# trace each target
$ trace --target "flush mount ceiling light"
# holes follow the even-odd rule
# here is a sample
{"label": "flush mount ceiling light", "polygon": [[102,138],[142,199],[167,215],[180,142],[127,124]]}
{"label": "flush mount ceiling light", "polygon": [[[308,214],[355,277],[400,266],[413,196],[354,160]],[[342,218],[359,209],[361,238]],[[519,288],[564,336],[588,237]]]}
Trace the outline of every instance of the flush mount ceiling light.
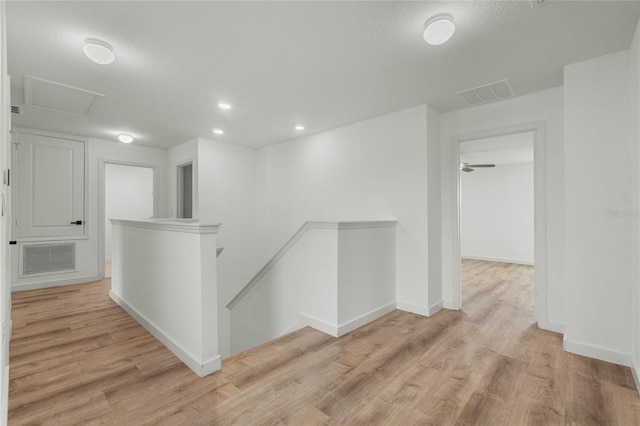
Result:
{"label": "flush mount ceiling light", "polygon": [[423,37],[425,41],[431,45],[437,46],[446,42],[451,38],[455,31],[455,25],[452,16],[448,14],[440,14],[431,18],[427,21]]}
{"label": "flush mount ceiling light", "polygon": [[118,137],[118,139],[120,142],[128,144],[129,143],[133,142],[134,139],[132,135],[124,133],[121,133]]}
{"label": "flush mount ceiling light", "polygon": [[108,44],[100,40],[94,39],[87,39],[83,47],[83,51],[87,57],[97,64],[110,64],[115,60],[115,56],[113,52],[113,48]]}
{"label": "flush mount ceiling light", "polygon": [[213,129],[213,133],[219,135],[225,134],[224,133],[224,131],[220,129]]}
{"label": "flush mount ceiling light", "polygon": [[300,124],[299,124],[294,127],[296,131],[297,130],[300,131],[305,129],[305,126]]}
{"label": "flush mount ceiling light", "polygon": [[232,107],[229,103],[221,102],[217,104],[220,109],[227,110],[232,108]]}

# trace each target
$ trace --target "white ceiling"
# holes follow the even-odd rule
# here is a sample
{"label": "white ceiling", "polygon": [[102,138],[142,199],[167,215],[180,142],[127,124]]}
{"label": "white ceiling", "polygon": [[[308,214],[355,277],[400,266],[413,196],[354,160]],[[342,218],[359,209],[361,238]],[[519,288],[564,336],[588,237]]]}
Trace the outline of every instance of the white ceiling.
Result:
{"label": "white ceiling", "polygon": [[[212,127],[224,128],[225,134],[214,138],[229,142],[258,147],[325,130],[427,102],[442,113],[466,107],[455,92],[508,78],[517,96],[562,85],[564,65],[628,48],[640,14],[639,2],[554,2],[534,9],[529,1],[421,2],[172,2],[160,1],[105,2],[7,1],[9,73],[12,79],[12,105],[24,104],[23,78],[25,74],[107,95],[89,117],[27,106],[12,121],[16,125],[114,140],[119,131],[133,133],[138,144],[167,148],[197,136],[213,138]],[[436,47],[427,45],[421,37],[426,19],[443,11],[452,14],[458,28],[450,42]],[[84,56],[81,48],[86,38],[99,38],[113,45],[117,60],[111,65],[96,65]],[[227,100],[235,107],[229,111],[218,110],[216,103]],[[302,133],[292,129],[297,122],[307,125]]]}
{"label": "white ceiling", "polygon": [[[460,161],[471,164],[495,164],[496,166],[512,164],[531,163],[534,159],[534,153],[533,148],[534,136],[534,132],[520,133],[496,137],[479,139],[461,143],[460,146]],[[484,170],[480,168],[476,170]]]}

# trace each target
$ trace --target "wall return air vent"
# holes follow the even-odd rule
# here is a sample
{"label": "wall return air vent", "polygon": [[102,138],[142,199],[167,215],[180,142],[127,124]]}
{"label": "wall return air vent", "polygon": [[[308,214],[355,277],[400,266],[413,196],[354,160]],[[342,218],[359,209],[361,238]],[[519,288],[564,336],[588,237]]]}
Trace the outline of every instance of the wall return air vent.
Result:
{"label": "wall return air vent", "polygon": [[43,274],[66,271],[71,271],[75,270],[75,242],[65,242],[63,243],[35,244],[22,244],[23,250],[21,276],[25,276],[37,274]]}
{"label": "wall return air vent", "polygon": [[491,83],[470,89],[457,92],[465,102],[468,105],[472,106],[496,101],[509,98],[514,96],[514,94],[510,84],[507,79]]}

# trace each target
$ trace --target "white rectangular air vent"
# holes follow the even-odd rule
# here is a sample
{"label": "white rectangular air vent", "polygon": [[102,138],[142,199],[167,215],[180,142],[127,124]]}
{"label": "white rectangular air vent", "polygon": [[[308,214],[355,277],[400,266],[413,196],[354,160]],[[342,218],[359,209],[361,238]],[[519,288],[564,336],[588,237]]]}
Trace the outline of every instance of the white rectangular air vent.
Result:
{"label": "white rectangular air vent", "polygon": [[75,270],[75,242],[64,243],[32,244],[23,244],[22,266],[21,271],[23,276]]}
{"label": "white rectangular air vent", "polygon": [[92,114],[105,95],[87,90],[31,76],[25,75],[24,79],[25,101],[25,105],[38,107],[56,111],[64,112],[88,116]]}
{"label": "white rectangular air vent", "polygon": [[472,106],[487,103],[512,97],[515,95],[507,79],[485,85],[462,91],[457,92],[467,104]]}

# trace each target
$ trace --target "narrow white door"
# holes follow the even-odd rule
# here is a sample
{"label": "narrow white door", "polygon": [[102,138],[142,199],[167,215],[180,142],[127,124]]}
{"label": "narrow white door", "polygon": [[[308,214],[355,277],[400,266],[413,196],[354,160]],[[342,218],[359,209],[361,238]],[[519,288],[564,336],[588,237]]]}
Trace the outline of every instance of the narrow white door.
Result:
{"label": "narrow white door", "polygon": [[17,238],[62,236],[67,237],[84,235],[84,142],[80,141],[23,133],[18,133],[15,142],[15,202],[17,207],[16,224]]}

